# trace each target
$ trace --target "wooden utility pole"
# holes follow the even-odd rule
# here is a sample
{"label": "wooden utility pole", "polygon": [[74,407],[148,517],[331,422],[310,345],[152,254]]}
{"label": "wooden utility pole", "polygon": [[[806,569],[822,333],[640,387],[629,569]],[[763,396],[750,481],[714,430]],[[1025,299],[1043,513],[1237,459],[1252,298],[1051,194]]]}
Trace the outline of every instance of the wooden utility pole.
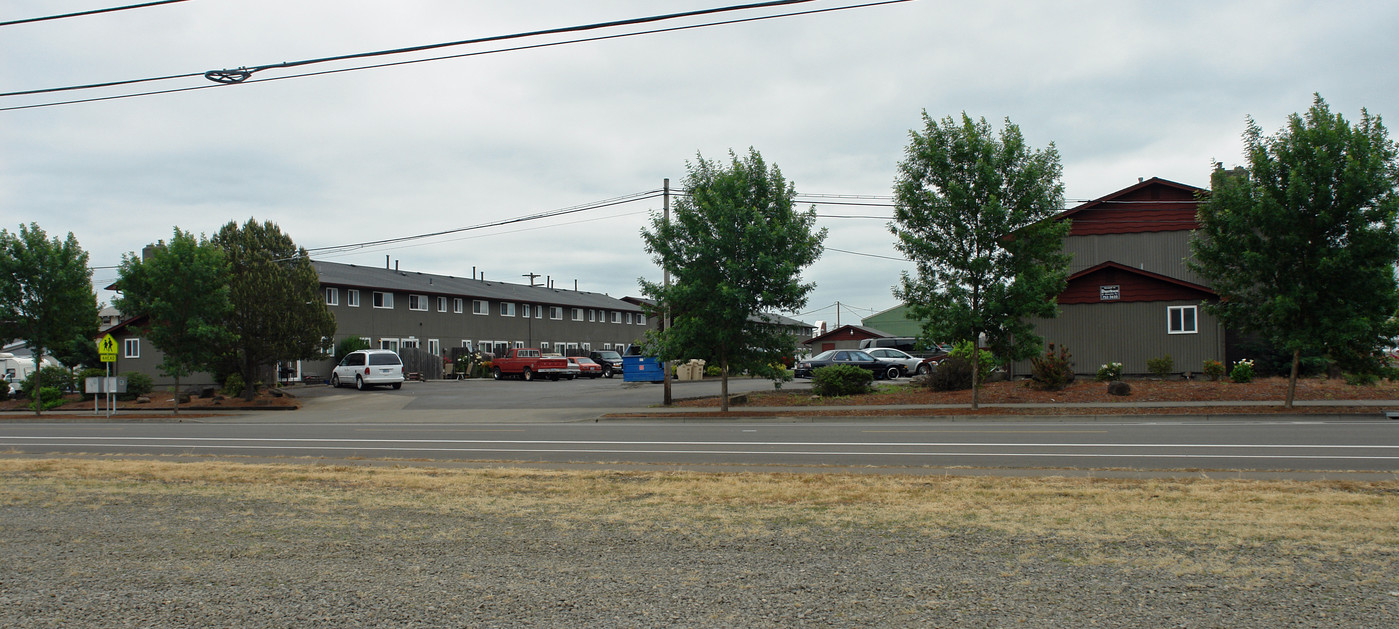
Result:
{"label": "wooden utility pole", "polygon": [[[671,364],[669,360],[663,364],[663,405],[668,406],[672,405],[672,387]],[[668,227],[669,219],[669,178],[664,178],[663,183],[663,214],[664,222]],[[665,312],[661,329],[668,331],[671,325],[671,314],[668,298],[665,307]],[[663,282],[666,289],[670,287],[670,276],[668,268],[663,263]]]}

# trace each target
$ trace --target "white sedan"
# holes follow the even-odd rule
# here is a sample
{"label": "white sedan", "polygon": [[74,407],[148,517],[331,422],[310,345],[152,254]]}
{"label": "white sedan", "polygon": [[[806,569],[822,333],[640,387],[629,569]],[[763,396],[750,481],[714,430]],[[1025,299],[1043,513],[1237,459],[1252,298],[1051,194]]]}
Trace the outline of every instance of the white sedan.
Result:
{"label": "white sedan", "polygon": [[868,354],[880,360],[899,364],[903,375],[917,374],[921,375],[930,371],[933,365],[922,358],[912,356],[901,350],[890,348],[878,348],[866,350]]}

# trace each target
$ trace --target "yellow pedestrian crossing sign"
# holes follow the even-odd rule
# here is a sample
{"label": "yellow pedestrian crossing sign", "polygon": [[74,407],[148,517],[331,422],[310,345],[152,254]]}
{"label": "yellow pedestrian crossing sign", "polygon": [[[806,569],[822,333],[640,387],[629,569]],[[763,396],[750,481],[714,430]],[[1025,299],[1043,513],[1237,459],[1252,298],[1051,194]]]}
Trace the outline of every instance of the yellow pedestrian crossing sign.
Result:
{"label": "yellow pedestrian crossing sign", "polygon": [[117,353],[117,344],[114,338],[109,334],[107,334],[97,342],[100,361],[104,363],[115,362]]}

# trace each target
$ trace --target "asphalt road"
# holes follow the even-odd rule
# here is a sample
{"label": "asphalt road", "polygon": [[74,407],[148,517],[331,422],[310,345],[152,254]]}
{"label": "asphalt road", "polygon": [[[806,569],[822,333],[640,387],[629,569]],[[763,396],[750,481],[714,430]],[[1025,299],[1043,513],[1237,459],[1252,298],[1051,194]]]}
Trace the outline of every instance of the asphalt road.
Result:
{"label": "asphalt road", "polygon": [[367,417],[341,422],[298,422],[295,413],[272,413],[284,421],[231,417],[193,422],[68,423],[0,422],[0,448],[12,454],[119,453],[346,459],[381,459],[568,464],[644,464],[686,469],[708,466],[903,470],[1004,469],[1250,472],[1362,472],[1392,476],[1399,474],[1399,422],[1383,419],[1321,422],[1304,419],[1185,422],[1107,420],[1086,422],[1029,421],[952,422],[932,420],[793,422],[670,422],[666,420],[516,423],[414,421],[410,411],[388,422]]}

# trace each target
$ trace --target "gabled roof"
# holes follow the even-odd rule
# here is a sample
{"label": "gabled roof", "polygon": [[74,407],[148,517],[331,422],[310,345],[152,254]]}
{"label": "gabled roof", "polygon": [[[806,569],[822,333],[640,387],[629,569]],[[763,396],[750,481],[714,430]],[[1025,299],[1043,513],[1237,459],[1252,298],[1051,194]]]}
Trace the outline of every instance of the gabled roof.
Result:
{"label": "gabled roof", "polygon": [[809,344],[821,341],[834,339],[840,335],[847,339],[852,338],[860,339],[875,338],[888,338],[894,336],[880,330],[859,325],[847,324],[830,331],[825,334],[814,337],[802,342],[805,344]]}
{"label": "gabled roof", "polygon": [[[1069,276],[1066,288],[1058,297],[1058,304],[1073,304],[1111,302],[1160,301],[1194,299],[1212,299],[1218,297],[1217,293],[1205,286],[1110,261],[1106,261]],[[1120,288],[1121,293],[1118,299],[1102,300],[1100,291],[1101,281],[1114,281]]]}
{"label": "gabled roof", "polygon": [[323,285],[352,288],[514,302],[639,312],[641,308],[629,302],[598,293],[466,278],[320,261],[312,261]]}
{"label": "gabled roof", "polygon": [[1055,220],[1072,219],[1071,236],[1105,234],[1192,230],[1198,227],[1196,220],[1197,196],[1206,190],[1192,186],[1154,177],[1065,211],[1056,216]]}

